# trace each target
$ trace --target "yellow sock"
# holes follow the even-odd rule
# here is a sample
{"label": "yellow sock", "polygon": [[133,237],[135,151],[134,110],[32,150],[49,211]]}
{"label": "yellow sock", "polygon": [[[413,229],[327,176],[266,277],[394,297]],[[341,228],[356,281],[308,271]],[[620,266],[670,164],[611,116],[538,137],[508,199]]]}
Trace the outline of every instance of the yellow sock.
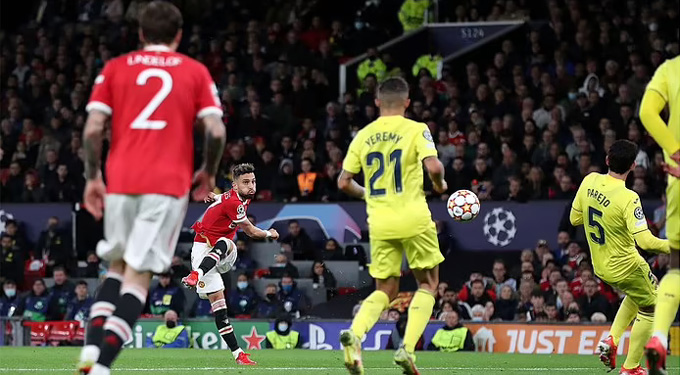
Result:
{"label": "yellow sock", "polygon": [[631,331],[630,344],[626,359],[623,365],[624,368],[629,369],[634,369],[640,365],[640,361],[643,355],[645,346],[651,337],[654,320],[653,314],[640,311],[637,315]]}
{"label": "yellow sock", "polygon": [[654,335],[660,338],[664,345],[666,345],[667,336],[672,322],[677,312],[680,301],[680,291],[678,287],[680,284],[680,269],[671,269],[661,280],[657,293],[657,299],[655,311],[653,331]]}
{"label": "yellow sock", "polygon": [[389,307],[389,303],[390,303],[388,295],[384,292],[380,290],[376,290],[367,297],[363,302],[358,312],[354,318],[351,329],[356,336],[361,340],[367,332],[372,328],[379,318],[383,310]]}
{"label": "yellow sock", "polygon": [[618,346],[621,337],[627,328],[636,316],[638,313],[639,308],[637,304],[629,297],[625,297],[617,313],[610,329],[610,333],[614,341],[614,344]]}
{"label": "yellow sock", "polygon": [[429,292],[423,289],[419,289],[415,294],[410,304],[408,312],[408,319],[405,331],[403,342],[405,350],[410,353],[414,352],[416,344],[422,335],[426,326],[430,319],[435,302],[433,295]]}

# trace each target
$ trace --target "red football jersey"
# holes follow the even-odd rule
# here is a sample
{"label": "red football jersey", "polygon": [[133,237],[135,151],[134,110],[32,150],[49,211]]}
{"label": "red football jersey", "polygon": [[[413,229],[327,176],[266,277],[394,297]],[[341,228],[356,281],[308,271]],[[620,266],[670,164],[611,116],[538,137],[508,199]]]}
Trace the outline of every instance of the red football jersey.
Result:
{"label": "red football jersey", "polygon": [[202,219],[196,222],[192,227],[196,233],[194,241],[205,243],[209,241],[213,246],[219,238],[224,237],[234,240],[239,222],[240,223],[248,219],[246,214],[250,199],[242,200],[236,191],[232,189],[216,197],[216,199],[207,209],[204,214]]}
{"label": "red football jersey", "polygon": [[141,194],[159,194],[179,197],[187,194],[190,188],[193,170],[193,126],[196,119],[211,114],[223,116],[215,85],[205,66],[187,56],[171,51],[168,47],[155,45],[111,60],[96,78],[92,94],[86,109],[101,111],[111,116],[112,132],[110,150],[106,165],[107,193],[136,195]]}

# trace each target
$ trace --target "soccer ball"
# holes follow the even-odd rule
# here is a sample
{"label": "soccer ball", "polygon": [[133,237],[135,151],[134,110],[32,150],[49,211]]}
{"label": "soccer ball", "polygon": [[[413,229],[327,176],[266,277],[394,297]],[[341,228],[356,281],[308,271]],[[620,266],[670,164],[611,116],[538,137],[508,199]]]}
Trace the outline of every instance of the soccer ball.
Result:
{"label": "soccer ball", "polygon": [[458,190],[449,197],[447,204],[448,213],[454,220],[466,222],[476,218],[480,210],[480,203],[476,194],[468,190]]}

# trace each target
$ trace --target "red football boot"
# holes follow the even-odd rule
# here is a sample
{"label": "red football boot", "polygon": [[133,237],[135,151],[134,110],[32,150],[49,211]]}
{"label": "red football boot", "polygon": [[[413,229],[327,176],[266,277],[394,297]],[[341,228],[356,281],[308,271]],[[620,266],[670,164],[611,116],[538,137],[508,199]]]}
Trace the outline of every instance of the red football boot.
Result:
{"label": "red football boot", "polygon": [[192,289],[195,288],[199,280],[199,276],[197,271],[193,270],[195,271],[191,271],[189,275],[183,278],[182,278],[181,282],[188,288]]}
{"label": "red football boot", "polygon": [[236,359],[236,363],[239,365],[257,365],[257,362],[253,361],[249,358],[250,354],[249,353],[241,352]]}
{"label": "red football boot", "polygon": [[647,366],[649,375],[667,375],[666,368],[666,354],[667,356],[666,348],[662,344],[660,340],[654,335],[650,340],[645,347],[645,352],[647,360]]}
{"label": "red football boot", "polygon": [[611,371],[616,368],[616,364],[617,346],[614,344],[612,336],[608,336],[608,337],[598,343],[597,350],[599,357],[600,361]]}
{"label": "red football boot", "polygon": [[621,368],[620,375],[647,375],[647,371],[641,366],[637,366],[636,368],[632,369],[627,369],[623,367]]}

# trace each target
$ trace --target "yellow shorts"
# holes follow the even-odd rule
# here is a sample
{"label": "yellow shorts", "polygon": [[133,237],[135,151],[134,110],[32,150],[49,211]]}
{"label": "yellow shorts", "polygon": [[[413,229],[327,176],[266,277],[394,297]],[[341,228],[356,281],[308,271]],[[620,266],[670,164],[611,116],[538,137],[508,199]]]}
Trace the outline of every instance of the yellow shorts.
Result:
{"label": "yellow shorts", "polygon": [[411,269],[432,269],[444,260],[439,248],[435,224],[432,222],[430,226],[422,233],[412,237],[401,239],[390,239],[388,240],[370,239],[371,255],[371,262],[369,266],[369,272],[372,277],[378,279],[386,279],[389,277],[399,277],[401,274],[401,265],[404,252]]}
{"label": "yellow shorts", "polygon": [[624,292],[626,296],[632,299],[639,307],[643,307],[655,305],[656,301],[657,291],[656,293],[657,286],[652,274],[649,266],[644,260],[640,260],[638,267],[633,270],[625,279],[617,282],[611,282],[604,280],[611,286]]}
{"label": "yellow shorts", "polygon": [[666,235],[669,241],[670,247],[677,250],[680,249],[680,180],[669,175],[668,179],[668,183],[666,191]]}

